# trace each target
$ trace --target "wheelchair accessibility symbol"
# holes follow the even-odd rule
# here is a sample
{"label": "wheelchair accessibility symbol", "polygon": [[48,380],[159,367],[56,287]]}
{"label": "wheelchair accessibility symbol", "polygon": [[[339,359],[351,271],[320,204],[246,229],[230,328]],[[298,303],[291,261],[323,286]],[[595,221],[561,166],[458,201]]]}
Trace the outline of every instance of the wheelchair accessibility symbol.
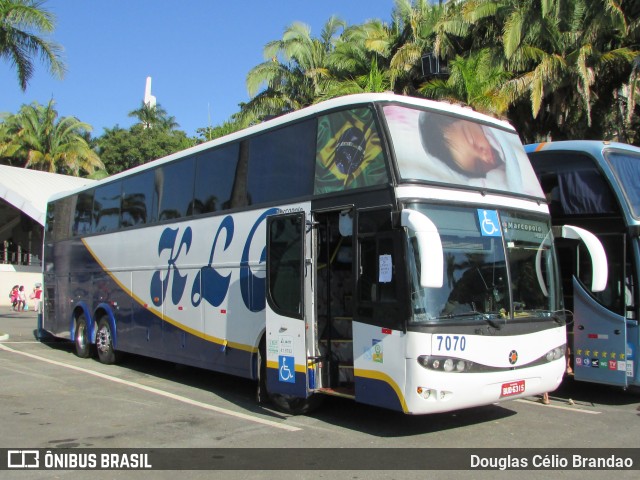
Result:
{"label": "wheelchair accessibility symbol", "polygon": [[491,210],[478,209],[477,211],[480,224],[481,232],[482,236],[500,237],[501,235],[500,227],[498,218],[497,211]]}
{"label": "wheelchair accessibility symbol", "polygon": [[279,356],[279,366],[278,370],[279,374],[279,382],[295,383],[295,364],[294,357],[290,356]]}

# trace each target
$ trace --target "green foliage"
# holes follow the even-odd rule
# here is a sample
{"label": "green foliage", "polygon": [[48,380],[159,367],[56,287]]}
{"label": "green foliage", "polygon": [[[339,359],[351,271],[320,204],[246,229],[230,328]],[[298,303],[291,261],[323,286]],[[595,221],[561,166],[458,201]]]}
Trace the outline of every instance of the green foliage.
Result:
{"label": "green foliage", "polygon": [[129,112],[128,116],[138,119],[139,124],[144,128],[154,128],[164,130],[174,130],[179,126],[174,117],[168,115],[165,109],[158,104],[156,105],[151,105],[147,104],[143,101],[138,109]]}
{"label": "green foliage", "polygon": [[[285,30],[282,39],[269,42],[263,50],[266,61],[256,66],[248,73],[246,82],[249,92],[253,97],[240,111],[240,120],[244,126],[261,121],[267,117],[280,115],[313,104],[324,92],[326,83],[331,77],[329,58],[339,33],[345,26],[344,22],[333,16],[325,24],[320,38],[313,38],[308,26],[299,22],[295,22]],[[257,94],[259,88],[264,85],[265,89]]]}
{"label": "green foliage", "polygon": [[[243,117],[254,123],[268,115],[278,115],[338,95],[391,89],[397,93],[443,99],[464,104],[495,116],[507,116],[526,142],[543,139],[600,138],[639,142],[636,98],[640,92],[637,72],[640,55],[640,9],[637,0],[464,0],[436,3],[425,0],[396,0],[390,25],[374,20],[340,29],[330,20],[320,38],[314,38],[307,26],[295,23],[286,29],[281,40],[270,42],[265,48],[265,56],[270,59],[249,72],[247,84],[253,99],[241,109]],[[421,56],[434,51],[450,68],[451,76],[425,80],[421,70]]]}
{"label": "green foliage", "polygon": [[[189,139],[162,107],[143,104],[128,114],[139,122],[127,131],[116,126],[93,141],[109,172],[116,173],[196,144],[224,136],[269,117],[281,115],[335,96],[354,93],[388,91],[461,103],[495,116],[508,118],[526,143],[543,139],[600,138],[640,144],[640,19],[640,3],[636,0],[466,0],[435,2],[427,0],[395,0],[390,23],[373,19],[352,27],[332,16],[315,37],[307,25],[295,21],[283,31],[282,37],[264,45],[264,61],[250,70],[245,81],[252,99],[227,121],[215,127],[199,128],[195,139]],[[0,0],[0,56],[13,62],[28,80],[32,67],[28,61],[35,52],[50,63],[52,72],[63,72],[54,45],[35,42],[24,58],[12,59],[8,42],[5,32],[27,25],[46,33],[51,31],[54,17],[40,9],[40,3],[33,0]],[[17,142],[8,140],[8,121],[0,125],[0,160],[12,164],[25,164],[24,153],[18,153]],[[449,66],[450,76],[425,79],[421,67],[421,56],[434,52]],[[32,157],[30,165],[52,165],[54,161]],[[54,167],[67,171],[89,171],[90,167]],[[90,144],[88,129],[80,132]]]}
{"label": "green foliage", "polygon": [[34,72],[33,57],[38,57],[48,66],[50,73],[61,78],[66,70],[61,58],[62,47],[43,38],[37,34],[49,34],[54,30],[55,18],[53,14],[41,8],[42,1],[32,0],[0,0],[0,58],[8,61],[16,70],[19,84],[22,90],[26,90],[28,82],[32,77]]}
{"label": "green foliage", "polygon": [[88,124],[84,123],[73,117],[58,118],[58,114],[54,107],[55,103],[52,99],[47,106],[42,106],[37,103],[23,106],[17,114],[8,116],[0,126],[0,157],[4,157],[9,164],[40,170],[77,176],[91,174],[98,170],[104,169],[104,165],[86,141],[86,137],[91,128]]}
{"label": "green foliage", "polygon": [[507,96],[500,90],[510,74],[501,67],[493,64],[492,57],[490,50],[486,49],[471,53],[467,58],[459,56],[449,62],[450,75],[445,78],[434,78],[421,85],[419,91],[429,98],[446,100],[453,102],[461,102],[481,112],[501,118],[505,113],[509,105]]}
{"label": "green foliage", "polygon": [[243,128],[237,119],[235,120],[227,121],[220,125],[213,127],[199,128],[196,132],[198,136],[196,140],[197,144],[209,141],[228,135],[237,131]]}
{"label": "green foliage", "polygon": [[183,131],[157,128],[146,128],[138,124],[127,130],[117,126],[111,129],[105,129],[105,133],[97,140],[98,152],[108,172],[114,174],[193,146],[194,141],[188,138]]}

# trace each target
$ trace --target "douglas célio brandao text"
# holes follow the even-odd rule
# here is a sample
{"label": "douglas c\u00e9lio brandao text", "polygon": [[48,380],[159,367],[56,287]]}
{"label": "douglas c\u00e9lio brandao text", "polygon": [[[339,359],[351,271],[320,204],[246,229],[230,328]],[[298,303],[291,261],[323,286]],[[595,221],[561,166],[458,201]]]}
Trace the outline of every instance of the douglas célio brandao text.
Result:
{"label": "douglas c\u00e9lio brandao text", "polygon": [[619,456],[611,454],[600,456],[595,455],[573,454],[566,455],[552,454],[535,454],[519,456],[510,454],[502,456],[485,456],[477,454],[470,454],[470,468],[489,470],[530,469],[634,469],[634,458]]}

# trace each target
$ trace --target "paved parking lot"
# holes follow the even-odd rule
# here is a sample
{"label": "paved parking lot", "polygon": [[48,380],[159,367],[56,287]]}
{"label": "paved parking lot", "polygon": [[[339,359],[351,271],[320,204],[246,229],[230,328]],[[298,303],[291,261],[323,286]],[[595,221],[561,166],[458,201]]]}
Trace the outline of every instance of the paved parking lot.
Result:
{"label": "paved parking lot", "polygon": [[[126,356],[119,365],[104,365],[95,360],[77,358],[68,342],[39,342],[36,337],[36,314],[0,309],[0,335],[5,334],[0,345],[0,423],[3,433],[0,437],[0,448],[48,449],[61,448],[105,449],[110,448],[341,448],[407,449],[412,448],[622,448],[639,448],[640,394],[612,388],[566,381],[551,397],[551,406],[542,406],[535,397],[456,412],[414,417],[362,405],[338,398],[329,398],[320,410],[306,416],[290,416],[257,405],[254,400],[255,386],[251,381],[135,356]],[[343,478],[416,478],[424,478],[424,472],[358,471]],[[264,478],[285,478],[293,472],[252,472],[246,476]],[[330,473],[305,471],[289,478],[335,477]],[[549,472],[526,471],[516,473],[531,478],[547,478]],[[40,472],[21,472],[20,478],[51,478]],[[455,472],[458,478],[478,478],[481,472]],[[447,471],[430,472],[429,478],[451,478]],[[109,472],[108,478],[128,478],[131,472]],[[182,478],[204,478],[204,472],[192,471]],[[244,478],[245,472],[235,471],[224,475],[230,478]],[[57,471],[55,479],[82,473]],[[616,472],[622,478],[635,478],[637,472]],[[574,471],[567,474],[581,479],[590,472]],[[153,478],[164,478],[159,471]]]}

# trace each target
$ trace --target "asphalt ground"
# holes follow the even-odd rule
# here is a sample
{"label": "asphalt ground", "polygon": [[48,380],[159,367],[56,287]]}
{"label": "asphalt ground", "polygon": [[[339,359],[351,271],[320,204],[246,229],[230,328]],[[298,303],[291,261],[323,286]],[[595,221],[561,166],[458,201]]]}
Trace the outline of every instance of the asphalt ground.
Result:
{"label": "asphalt ground", "polygon": [[[188,454],[192,449],[275,448],[295,456],[300,448],[317,449],[335,448],[336,457],[362,449],[372,449],[380,458],[396,455],[403,449],[453,448],[474,451],[481,448],[540,448],[551,454],[558,449],[639,449],[640,397],[639,392],[575,382],[569,377],[551,396],[551,405],[544,406],[534,397],[449,413],[420,416],[408,416],[332,397],[317,411],[303,416],[289,416],[255,403],[255,384],[249,380],[127,354],[118,365],[104,365],[93,359],[78,359],[70,342],[38,339],[37,316],[34,312],[14,312],[0,306],[0,406],[0,449],[110,449],[114,448],[153,449],[180,449]],[[423,471],[355,469],[330,471],[326,458],[317,461],[317,470],[233,469],[215,472],[189,469],[183,462],[173,470],[137,471],[0,471],[0,479],[85,478],[98,475],[102,478],[179,478],[188,480],[223,475],[228,479],[244,478],[295,479],[302,478],[393,479],[414,478],[492,478],[496,475],[515,475],[526,479],[569,478],[602,478],[606,471],[511,471],[437,470]],[[637,471],[611,471],[618,478],[638,478]]]}

